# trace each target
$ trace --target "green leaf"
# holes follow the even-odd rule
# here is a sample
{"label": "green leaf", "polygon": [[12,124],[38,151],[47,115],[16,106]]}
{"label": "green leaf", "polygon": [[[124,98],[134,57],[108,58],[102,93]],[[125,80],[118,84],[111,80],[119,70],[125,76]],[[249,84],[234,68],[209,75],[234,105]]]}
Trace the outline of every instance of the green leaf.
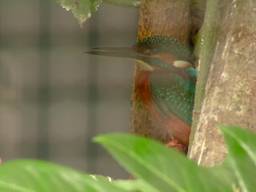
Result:
{"label": "green leaf", "polygon": [[[68,11],[71,11],[75,18],[78,19],[78,20],[80,24],[84,23],[87,19],[91,17],[92,13],[98,10],[99,6],[102,4],[103,0],[56,0],[60,5]],[[140,0],[104,0],[104,2],[115,4],[117,5],[134,6],[136,7],[140,5]]]}
{"label": "green leaf", "polygon": [[83,174],[67,168],[50,163],[47,163],[42,161],[22,160],[12,161],[5,163],[0,166],[0,191],[7,192],[72,192],[123,192],[128,191],[123,189],[117,185],[113,182],[111,182],[106,178],[98,176],[92,176]]}
{"label": "green leaf", "polygon": [[138,192],[136,191],[145,192],[158,192],[160,191],[156,189],[147,183],[141,180],[117,180],[116,182],[115,180],[115,185],[121,187],[122,189],[126,189],[128,191],[134,191]]}
{"label": "green leaf", "polygon": [[73,13],[74,17],[78,19],[79,23],[81,24],[91,17],[92,13],[97,10],[102,3],[102,0],[56,0],[60,5],[68,11],[70,11]]}
{"label": "green leaf", "polygon": [[222,129],[228,148],[229,152],[229,156],[227,160],[228,165],[230,166],[233,171],[234,175],[236,178],[237,183],[240,188],[242,192],[251,192],[255,191],[256,185],[255,181],[256,175],[256,136],[253,132],[243,129],[237,127],[227,126],[223,126]]}
{"label": "green leaf", "polygon": [[41,161],[24,160],[12,161],[5,163],[0,166],[0,191],[7,192],[46,192],[50,191],[73,192],[146,192],[223,192],[232,192],[236,191],[243,192],[253,192],[256,186],[254,180],[256,176],[256,135],[252,132],[235,127],[226,127],[221,128],[223,133],[229,150],[229,154],[227,159],[223,165],[211,168],[203,168],[198,166],[193,162],[178,152],[171,150],[156,142],[155,141],[132,135],[116,134],[101,136],[97,137],[95,140],[100,143],[111,152],[116,159],[128,170],[140,179],[137,180],[127,180],[109,181],[107,177],[86,175],[68,168]]}
{"label": "green leaf", "polygon": [[102,136],[96,137],[95,141],[103,145],[118,161],[122,165],[131,173],[148,184],[162,192],[168,192],[172,191],[183,192],[197,192],[201,191],[208,192],[224,191],[227,192],[232,191],[231,186],[221,177],[225,177],[221,171],[215,172],[215,170],[198,167],[195,163],[189,160],[183,155],[173,150],[171,150],[154,141],[132,135],[116,134]]}

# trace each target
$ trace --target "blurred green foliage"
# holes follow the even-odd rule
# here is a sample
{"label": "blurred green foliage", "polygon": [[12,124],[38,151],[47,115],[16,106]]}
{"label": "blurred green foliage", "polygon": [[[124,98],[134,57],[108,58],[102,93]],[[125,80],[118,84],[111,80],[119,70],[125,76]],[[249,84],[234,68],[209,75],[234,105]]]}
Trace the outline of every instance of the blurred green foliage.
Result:
{"label": "blurred green foliage", "polygon": [[169,149],[155,141],[133,135],[119,134],[112,134],[96,137],[95,141],[103,145],[122,166],[132,175],[137,179],[130,180],[112,180],[107,177],[88,175],[54,164],[40,161],[26,160],[20,160],[7,162],[0,166],[0,190],[7,192],[30,192],[34,191],[38,192],[51,191],[74,192],[101,192],[130,191],[153,192],[212,192],[221,191],[230,192],[234,191],[253,192],[255,188],[255,184],[254,179],[256,175],[256,135],[250,131],[234,127],[221,127],[229,152],[228,156],[225,162],[220,166],[209,168],[204,168],[199,166],[194,162],[188,159],[177,151]]}

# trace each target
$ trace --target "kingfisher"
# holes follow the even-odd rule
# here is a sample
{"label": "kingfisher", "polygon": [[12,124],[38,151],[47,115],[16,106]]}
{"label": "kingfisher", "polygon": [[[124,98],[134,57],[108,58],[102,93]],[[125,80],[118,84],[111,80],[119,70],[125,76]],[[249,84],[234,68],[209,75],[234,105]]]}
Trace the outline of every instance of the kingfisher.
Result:
{"label": "kingfisher", "polygon": [[197,72],[194,66],[195,58],[191,47],[180,42],[175,38],[163,36],[151,36],[138,41],[133,47],[117,47],[93,48],[86,53],[97,55],[131,58],[137,60],[142,69],[137,76],[135,87],[135,92],[140,103],[148,112],[150,116],[150,120],[154,125],[154,129],[150,131],[150,135],[165,143],[168,147],[172,147],[186,153],[188,147],[190,130],[192,119],[192,113],[193,109],[196,79]]}

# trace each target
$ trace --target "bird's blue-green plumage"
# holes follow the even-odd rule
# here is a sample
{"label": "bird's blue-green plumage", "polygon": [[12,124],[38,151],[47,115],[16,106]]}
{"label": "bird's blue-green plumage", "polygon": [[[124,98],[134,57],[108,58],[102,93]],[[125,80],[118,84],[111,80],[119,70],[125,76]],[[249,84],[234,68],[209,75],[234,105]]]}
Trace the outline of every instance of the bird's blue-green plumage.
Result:
{"label": "bird's blue-green plumage", "polygon": [[187,45],[184,45],[181,43],[176,39],[164,36],[154,36],[152,37],[148,37],[138,41],[136,45],[138,51],[148,55],[152,55],[156,54],[160,52],[168,52],[176,57],[177,60],[185,60],[190,62],[193,63],[195,59],[192,51],[191,47]]}
{"label": "bird's blue-green plumage", "polygon": [[195,86],[195,80],[189,76],[185,78],[171,72],[165,74],[157,73],[152,73],[150,77],[150,86],[153,100],[157,106],[160,111],[167,116],[171,113],[174,114],[185,122],[190,125],[192,121],[192,113],[194,100]]}
{"label": "bird's blue-green plumage", "polygon": [[[145,61],[152,64],[150,65],[159,66],[168,70],[164,73],[160,73],[154,72],[150,75],[150,87],[152,94],[153,100],[158,107],[162,112],[168,116],[168,114],[173,113],[184,121],[188,124],[191,124],[192,120],[192,113],[194,100],[196,77],[196,69],[192,67],[187,68],[183,69],[176,68],[169,64],[164,63],[159,59],[152,60],[150,58]],[[195,59],[193,54],[191,48],[180,43],[175,39],[167,37],[157,36],[146,38],[137,43],[138,50],[145,48],[143,52],[149,52],[148,50],[149,48],[151,56],[160,52],[168,52],[173,55],[174,55],[176,60],[184,60],[193,63]]]}
{"label": "bird's blue-green plumage", "polygon": [[[121,48],[98,48],[90,50],[88,53],[92,54],[110,56],[133,58],[133,59],[140,60],[157,70],[152,71],[149,77],[149,84],[153,101],[157,107],[164,115],[173,114],[185,122],[190,125],[192,120],[192,114],[194,98],[196,75],[196,71],[193,67],[183,68],[177,68],[170,63],[176,60],[181,60],[193,63],[195,59],[192,50],[188,45],[184,45],[177,40],[173,38],[161,36],[155,36],[142,39],[135,46],[128,48],[125,47]],[[160,53],[169,54],[173,60],[167,63],[161,57],[157,57]]]}

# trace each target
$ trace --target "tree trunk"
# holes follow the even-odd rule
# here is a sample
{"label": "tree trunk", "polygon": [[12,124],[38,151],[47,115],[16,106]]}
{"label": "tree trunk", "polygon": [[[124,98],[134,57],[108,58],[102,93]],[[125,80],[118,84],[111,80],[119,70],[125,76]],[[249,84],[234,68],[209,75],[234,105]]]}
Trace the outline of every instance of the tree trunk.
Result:
{"label": "tree trunk", "polygon": [[205,95],[192,143],[189,154],[190,158],[194,159],[200,164],[210,166],[222,162],[226,154],[226,150],[223,139],[218,128],[219,125],[236,125],[256,131],[256,43],[256,1],[252,0],[239,0],[233,1],[229,0],[221,1],[223,5],[221,12],[222,14],[222,20],[217,40],[216,48],[211,63],[211,67],[207,82],[205,89]]}
{"label": "tree trunk", "polygon": [[[191,29],[190,6],[190,0],[143,0],[141,4],[140,9],[138,29],[138,39],[140,40],[147,37],[158,35],[176,38],[176,39],[185,44],[189,42],[190,35]],[[142,69],[137,65],[135,71],[134,84],[134,88],[132,102],[133,100],[133,131],[137,134],[154,138],[159,139],[155,137],[150,130],[152,130],[154,126],[158,126],[152,123],[150,115],[146,108],[142,104],[141,106],[140,97],[136,92],[136,88],[138,88],[138,79],[141,73]]]}

